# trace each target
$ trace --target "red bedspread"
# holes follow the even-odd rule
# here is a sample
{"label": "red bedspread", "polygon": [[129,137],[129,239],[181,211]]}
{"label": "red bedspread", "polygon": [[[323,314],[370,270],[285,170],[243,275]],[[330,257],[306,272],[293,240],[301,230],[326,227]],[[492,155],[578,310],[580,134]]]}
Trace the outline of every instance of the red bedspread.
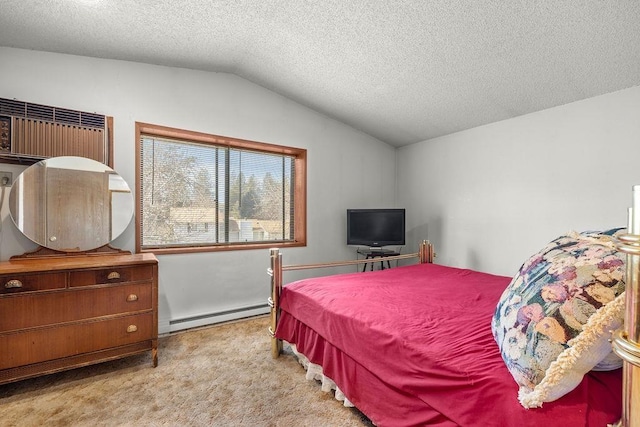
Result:
{"label": "red bedspread", "polygon": [[603,426],[618,420],[621,410],[621,371],[590,373],[577,389],[560,399],[536,409],[524,409],[517,400],[518,387],[505,366],[491,332],[491,319],[500,296],[511,278],[432,264],[421,264],[378,271],[307,279],[285,286],[281,298],[282,315],[275,335],[293,344],[314,363],[322,365],[326,376],[332,378],[349,399],[378,426],[458,425],[463,426]]}

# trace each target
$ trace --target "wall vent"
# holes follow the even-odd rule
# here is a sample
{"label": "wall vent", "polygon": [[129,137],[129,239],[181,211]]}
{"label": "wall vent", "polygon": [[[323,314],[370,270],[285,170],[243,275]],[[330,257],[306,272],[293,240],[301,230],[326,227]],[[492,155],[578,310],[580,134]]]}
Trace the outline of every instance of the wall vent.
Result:
{"label": "wall vent", "polygon": [[10,99],[0,98],[0,161],[35,162],[45,158],[59,156],[81,156],[93,159],[111,166],[111,119],[105,115],[31,103]]}

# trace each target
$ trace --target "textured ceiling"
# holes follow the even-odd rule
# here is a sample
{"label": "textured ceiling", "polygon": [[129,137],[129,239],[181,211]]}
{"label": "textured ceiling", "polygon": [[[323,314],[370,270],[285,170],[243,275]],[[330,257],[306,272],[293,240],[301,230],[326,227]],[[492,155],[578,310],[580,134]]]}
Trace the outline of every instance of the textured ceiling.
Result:
{"label": "textured ceiling", "polygon": [[132,61],[236,74],[395,146],[400,146],[633,86],[640,85],[640,3],[636,0],[481,0],[477,1],[387,0],[183,0],[0,0],[0,46],[12,47]]}

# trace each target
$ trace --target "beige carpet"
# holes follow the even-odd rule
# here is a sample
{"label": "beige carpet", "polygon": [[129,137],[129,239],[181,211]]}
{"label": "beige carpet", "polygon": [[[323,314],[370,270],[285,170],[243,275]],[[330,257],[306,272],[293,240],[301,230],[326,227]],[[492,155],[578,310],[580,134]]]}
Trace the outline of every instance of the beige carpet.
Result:
{"label": "beige carpet", "polygon": [[346,408],[329,393],[321,392],[318,382],[305,380],[304,370],[289,352],[275,360],[271,358],[269,338],[267,334],[268,318],[261,316],[246,320],[172,334],[159,338],[159,367],[152,368],[150,353],[15,383],[0,386],[0,426],[321,426],[372,426],[370,422],[355,409]]}

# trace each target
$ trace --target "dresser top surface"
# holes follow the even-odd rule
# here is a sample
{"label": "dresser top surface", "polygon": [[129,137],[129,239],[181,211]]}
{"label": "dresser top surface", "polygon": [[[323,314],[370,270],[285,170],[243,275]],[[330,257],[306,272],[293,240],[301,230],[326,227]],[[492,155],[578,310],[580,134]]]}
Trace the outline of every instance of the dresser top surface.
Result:
{"label": "dresser top surface", "polygon": [[6,261],[0,262],[0,274],[22,273],[52,271],[88,268],[94,268],[122,266],[146,264],[157,264],[157,259],[153,253],[141,253],[139,254],[112,254],[65,256],[54,256],[27,258],[19,258]]}

